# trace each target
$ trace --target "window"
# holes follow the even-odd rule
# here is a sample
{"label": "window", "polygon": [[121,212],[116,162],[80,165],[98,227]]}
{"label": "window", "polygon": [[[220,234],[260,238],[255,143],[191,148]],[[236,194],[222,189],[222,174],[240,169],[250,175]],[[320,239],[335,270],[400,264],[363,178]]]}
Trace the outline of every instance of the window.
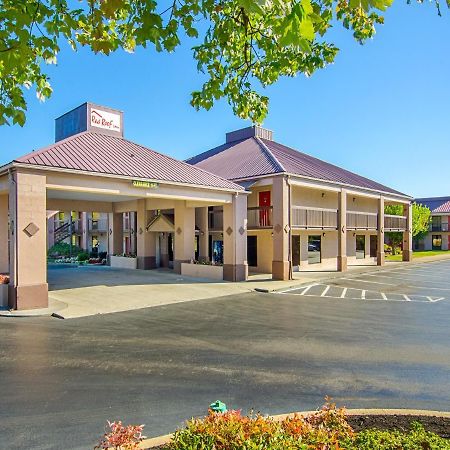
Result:
{"label": "window", "polygon": [[441,231],[442,220],[441,216],[432,216],[432,230],[435,231]]}
{"label": "window", "polygon": [[432,249],[435,250],[441,250],[442,248],[442,236],[440,235],[432,235]]}
{"label": "window", "polygon": [[356,259],[364,259],[365,257],[365,236],[363,235],[357,235],[356,238]]}
{"label": "window", "polygon": [[64,221],[65,217],[65,213],[60,211],[58,214],[58,220],[60,221]]}
{"label": "window", "polygon": [[311,264],[316,264],[321,262],[321,237],[322,236],[319,235],[315,236],[308,236],[308,263]]}

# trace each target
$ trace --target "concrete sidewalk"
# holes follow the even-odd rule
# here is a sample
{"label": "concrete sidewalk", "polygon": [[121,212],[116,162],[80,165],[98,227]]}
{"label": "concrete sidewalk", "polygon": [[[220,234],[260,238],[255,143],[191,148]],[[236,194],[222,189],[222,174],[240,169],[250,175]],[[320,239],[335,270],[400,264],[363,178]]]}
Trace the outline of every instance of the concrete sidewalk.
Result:
{"label": "concrete sidewalk", "polygon": [[[334,271],[315,271],[294,272],[294,279],[287,281],[272,280],[270,274],[252,274],[247,282],[219,282],[182,276],[169,270],[160,269],[149,271],[116,269],[105,266],[87,266],[73,267],[51,267],[48,272],[49,288],[49,308],[25,311],[0,311],[0,316],[18,317],[39,316],[53,316],[66,319],[119,312],[205,299],[216,299],[230,295],[242,294],[254,291],[268,292],[286,289],[325,280],[341,277],[342,273]],[[348,273],[363,273],[384,270],[391,267],[405,265],[400,262],[388,262],[384,268],[373,265],[359,266],[350,266]],[[421,258],[409,264],[420,264],[449,258]]]}

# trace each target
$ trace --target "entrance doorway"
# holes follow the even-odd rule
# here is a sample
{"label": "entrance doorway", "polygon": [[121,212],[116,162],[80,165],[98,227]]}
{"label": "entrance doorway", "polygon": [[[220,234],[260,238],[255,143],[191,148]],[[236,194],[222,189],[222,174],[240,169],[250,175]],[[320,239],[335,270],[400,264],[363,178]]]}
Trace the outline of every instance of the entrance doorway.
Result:
{"label": "entrance doorway", "polygon": [[363,235],[357,235],[356,238],[356,259],[364,259],[365,257],[365,236]]}
{"label": "entrance doorway", "polygon": [[376,258],[377,257],[378,247],[378,237],[375,235],[371,235],[370,238],[370,257]]}
{"label": "entrance doorway", "polygon": [[319,235],[314,235],[312,236],[308,236],[308,264],[316,264],[321,263],[321,236]]}
{"label": "entrance doorway", "polygon": [[292,262],[293,266],[299,266],[300,264],[300,235],[293,235],[292,238]]}
{"label": "entrance doorway", "polygon": [[248,265],[251,267],[256,267],[257,265],[257,236],[247,236],[247,253]]}
{"label": "entrance doorway", "polygon": [[259,205],[260,209],[259,214],[259,226],[264,227],[270,226],[270,217],[271,191],[263,191],[259,193]]}

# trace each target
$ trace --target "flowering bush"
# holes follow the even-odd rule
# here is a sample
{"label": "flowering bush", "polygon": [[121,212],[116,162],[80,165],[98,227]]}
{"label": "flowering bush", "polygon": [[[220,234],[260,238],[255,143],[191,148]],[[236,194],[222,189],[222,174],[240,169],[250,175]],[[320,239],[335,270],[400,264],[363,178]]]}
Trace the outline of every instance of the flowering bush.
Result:
{"label": "flowering bush", "polygon": [[124,426],[121,421],[113,422],[107,421],[109,429],[107,429],[104,435],[95,449],[109,449],[111,448],[117,450],[135,450],[139,449],[139,443],[146,437],[141,434],[145,425],[138,425],[140,426],[132,425]]}
{"label": "flowering bush", "polygon": [[10,277],[8,275],[4,275],[0,274],[0,285],[9,284],[10,280]]}
{"label": "flowering bush", "polygon": [[202,419],[193,419],[187,423],[186,428],[176,432],[172,441],[168,446],[167,450],[189,450],[198,448],[204,450],[237,450],[250,449],[285,450],[338,450],[346,447],[341,447],[341,443],[352,441],[354,433],[350,425],[346,422],[344,409],[337,409],[333,403],[327,403],[320,411],[308,417],[296,416],[279,421],[260,415],[243,416],[240,411],[231,411],[224,413],[209,412],[208,416]]}

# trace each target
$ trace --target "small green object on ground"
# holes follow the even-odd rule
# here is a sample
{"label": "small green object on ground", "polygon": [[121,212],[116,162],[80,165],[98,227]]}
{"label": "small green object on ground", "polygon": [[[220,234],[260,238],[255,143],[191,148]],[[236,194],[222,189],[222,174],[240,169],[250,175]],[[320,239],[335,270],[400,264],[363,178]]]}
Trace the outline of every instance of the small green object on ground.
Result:
{"label": "small green object on ground", "polygon": [[220,400],[216,400],[216,401],[212,403],[209,405],[209,409],[215,412],[222,413],[223,413],[227,412],[227,408],[225,403],[221,402]]}

